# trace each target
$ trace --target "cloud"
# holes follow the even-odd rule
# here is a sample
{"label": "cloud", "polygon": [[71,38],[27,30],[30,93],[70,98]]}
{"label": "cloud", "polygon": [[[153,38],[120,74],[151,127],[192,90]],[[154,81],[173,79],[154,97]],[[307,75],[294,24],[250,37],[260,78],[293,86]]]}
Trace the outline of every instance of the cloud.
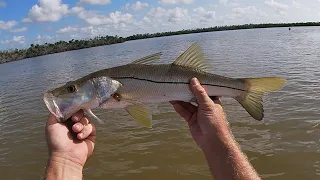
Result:
{"label": "cloud", "polygon": [[216,16],[214,15],[216,15],[215,11],[206,11],[203,7],[199,7],[192,10],[197,14],[195,15],[199,16],[201,22],[206,22],[210,21],[215,20]]}
{"label": "cloud", "polygon": [[212,8],[217,8],[219,6],[216,4],[209,4],[209,7]]}
{"label": "cloud", "polygon": [[264,1],[264,3],[265,4],[275,9],[277,14],[281,14],[286,13],[284,12],[288,9],[288,5],[276,2],[277,1],[271,0],[268,0]]}
{"label": "cloud", "polygon": [[76,6],[72,8],[69,10],[69,13],[73,13],[77,14],[85,11],[83,7]]}
{"label": "cloud", "polygon": [[18,24],[16,21],[6,21],[8,22],[4,21],[0,21],[0,30],[8,30],[12,28],[14,26]]}
{"label": "cloud", "polygon": [[12,43],[25,44],[26,38],[25,40],[25,36],[15,36],[11,39],[13,40],[6,40],[0,41],[1,44],[11,44]]}
{"label": "cloud", "polygon": [[163,8],[159,7],[155,8],[153,8],[149,11],[147,15],[148,17],[157,18],[162,17],[166,15],[167,15],[167,11]]}
{"label": "cloud", "polygon": [[188,9],[177,7],[173,9],[166,9],[159,7],[155,8],[151,8],[149,12],[146,14],[148,15],[143,18],[143,21],[149,23],[153,23],[158,22],[156,23],[161,24],[160,22],[164,20],[171,23],[184,22],[188,22],[192,19],[191,18],[188,13]]}
{"label": "cloud", "polygon": [[55,42],[61,39],[58,39],[58,36],[53,36],[43,35],[45,36],[38,35],[34,41],[33,39],[33,43],[38,44],[50,43]]}
{"label": "cloud", "polygon": [[27,27],[23,27],[19,28],[10,30],[10,32],[16,33],[21,32],[23,32],[27,30],[29,28]]}
{"label": "cloud", "polygon": [[63,40],[70,39],[80,39],[93,38],[100,35],[119,35],[119,31],[123,32],[126,26],[122,26],[120,23],[119,25],[115,26],[108,25],[94,26],[81,27],[75,26],[74,27],[70,26],[63,28],[57,31],[59,34],[59,39],[65,39]]}
{"label": "cloud", "polygon": [[220,3],[226,5],[228,2],[228,0],[220,0]]}
{"label": "cloud", "polygon": [[100,5],[104,5],[112,3],[111,2],[111,0],[80,0],[79,4],[80,2],[80,4],[84,4],[87,3],[85,4]]}
{"label": "cloud", "polygon": [[132,4],[131,8],[136,11],[140,10],[145,7],[148,7],[149,6],[148,3],[143,3],[139,1],[138,1],[134,4]]}
{"label": "cloud", "polygon": [[183,8],[175,7],[177,8],[171,9],[168,10],[169,17],[168,21],[174,23],[184,21],[188,21],[190,20],[190,16],[188,14],[188,10]]}
{"label": "cloud", "polygon": [[103,25],[107,24],[111,25],[115,25],[123,23],[127,23],[131,21],[132,17],[132,15],[128,13],[123,13],[119,11],[113,12],[108,15],[100,15],[93,11],[89,11],[83,10],[78,13],[78,16],[79,18],[84,20],[87,24],[95,26],[99,25]]}
{"label": "cloud", "polygon": [[235,7],[235,6],[239,6],[240,4],[236,2],[230,2],[229,1],[228,6]]}
{"label": "cloud", "polygon": [[233,8],[232,10],[232,14],[221,17],[221,21],[225,22],[222,24],[238,24],[257,23],[263,23],[263,22],[267,16],[267,14],[262,11],[258,9],[254,6],[246,6],[248,7],[239,8],[241,7]]}
{"label": "cloud", "polygon": [[193,0],[159,0],[158,2],[161,4],[165,4],[163,5],[168,4],[180,4],[178,3],[185,4],[191,4],[195,1]]}
{"label": "cloud", "polygon": [[76,27],[73,27],[69,26],[58,30],[57,33],[64,33],[75,32],[80,28]]}
{"label": "cloud", "polygon": [[2,7],[6,7],[6,5],[7,5],[5,1],[0,1],[0,9]]}
{"label": "cloud", "polygon": [[253,18],[257,16],[263,16],[266,14],[264,13],[259,10],[254,6],[247,6],[249,7],[241,8],[233,8],[232,10],[233,14],[235,17],[236,18],[246,17],[247,18]]}
{"label": "cloud", "polygon": [[[301,6],[301,5],[300,1],[294,0],[292,2],[293,7],[298,8],[302,7]],[[319,1],[320,1],[320,0],[319,0]]]}
{"label": "cloud", "polygon": [[25,18],[21,21],[25,23],[32,22],[54,22],[59,20],[65,15],[68,13],[68,5],[64,4],[62,4],[61,0],[39,0],[39,5],[37,4],[33,6],[32,7],[29,11],[29,12],[26,18]]}

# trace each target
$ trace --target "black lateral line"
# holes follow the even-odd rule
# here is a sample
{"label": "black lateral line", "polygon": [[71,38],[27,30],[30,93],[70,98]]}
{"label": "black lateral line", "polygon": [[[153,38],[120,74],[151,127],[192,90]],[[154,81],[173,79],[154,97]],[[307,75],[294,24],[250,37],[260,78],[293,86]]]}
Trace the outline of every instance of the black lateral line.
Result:
{"label": "black lateral line", "polygon": [[[133,79],[137,80],[146,81],[154,83],[169,84],[189,84],[189,82],[172,82],[156,81],[148,79],[139,78],[135,77],[111,77],[109,78],[116,79]],[[215,85],[211,84],[201,83],[201,85],[205,85],[209,86],[220,87],[232,89],[242,91],[247,91],[245,90],[236,88],[220,85]]]}

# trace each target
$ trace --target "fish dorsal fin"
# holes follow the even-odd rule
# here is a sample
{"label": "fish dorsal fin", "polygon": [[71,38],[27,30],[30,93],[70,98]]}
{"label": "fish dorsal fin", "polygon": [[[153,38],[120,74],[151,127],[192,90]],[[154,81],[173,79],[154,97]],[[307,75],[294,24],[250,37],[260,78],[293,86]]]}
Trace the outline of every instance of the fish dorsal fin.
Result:
{"label": "fish dorsal fin", "polygon": [[138,104],[137,104],[130,106],[126,108],[127,112],[135,119],[135,121],[139,123],[139,124],[149,128],[152,128],[152,116],[148,109],[142,105]]}
{"label": "fish dorsal fin", "polygon": [[207,72],[212,71],[212,67],[206,60],[198,42],[195,42],[173,62],[173,65],[182,66],[200,69],[200,70],[205,71]]}
{"label": "fish dorsal fin", "polygon": [[140,64],[149,65],[155,62],[159,61],[162,54],[160,51],[159,53],[157,53],[147,56],[141,58],[136,60],[135,61],[130,63],[131,64]]}

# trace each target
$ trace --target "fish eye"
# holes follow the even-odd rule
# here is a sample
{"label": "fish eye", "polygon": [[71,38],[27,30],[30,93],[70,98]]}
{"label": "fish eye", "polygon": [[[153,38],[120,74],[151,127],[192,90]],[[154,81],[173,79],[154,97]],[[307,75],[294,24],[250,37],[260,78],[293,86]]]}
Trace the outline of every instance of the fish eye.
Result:
{"label": "fish eye", "polygon": [[74,85],[71,85],[67,87],[67,91],[70,93],[71,93],[75,92],[76,88]]}

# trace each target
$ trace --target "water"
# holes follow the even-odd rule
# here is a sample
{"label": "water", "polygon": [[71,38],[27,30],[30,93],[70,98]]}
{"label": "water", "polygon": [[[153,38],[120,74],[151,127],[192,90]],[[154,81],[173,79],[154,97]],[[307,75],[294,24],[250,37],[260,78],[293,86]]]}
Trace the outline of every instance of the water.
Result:
{"label": "water", "polygon": [[[157,38],[126,42],[126,43],[67,52],[18,61],[0,65],[0,175],[6,179],[39,179],[43,174],[46,165],[47,151],[44,134],[44,126],[48,113],[42,100],[42,93],[47,89],[61,85],[66,81],[75,79],[97,70],[125,64],[143,56],[162,51],[162,62],[170,63],[194,41],[199,41],[208,59],[214,68],[213,73],[233,77],[246,77],[279,76],[287,78],[288,82],[284,88],[278,92],[267,94],[264,104],[265,108],[265,116],[264,121],[260,122],[253,120],[234,99],[223,99],[224,106],[234,134],[241,146],[260,175],[266,179],[319,179],[320,173],[320,124],[319,111],[320,99],[320,86],[319,82],[320,70],[318,63],[320,56],[320,27],[296,27],[290,31],[286,28],[282,28],[247,30],[216,32]],[[124,110],[110,111],[95,110],[96,114],[102,119],[106,119],[106,124],[97,125],[98,129],[97,145],[94,153],[86,165],[84,172],[85,179],[160,179],[168,178],[180,180],[193,179],[212,179],[203,155],[190,136],[186,124],[173,110],[169,104],[151,105],[154,121],[152,130],[138,126]]]}

